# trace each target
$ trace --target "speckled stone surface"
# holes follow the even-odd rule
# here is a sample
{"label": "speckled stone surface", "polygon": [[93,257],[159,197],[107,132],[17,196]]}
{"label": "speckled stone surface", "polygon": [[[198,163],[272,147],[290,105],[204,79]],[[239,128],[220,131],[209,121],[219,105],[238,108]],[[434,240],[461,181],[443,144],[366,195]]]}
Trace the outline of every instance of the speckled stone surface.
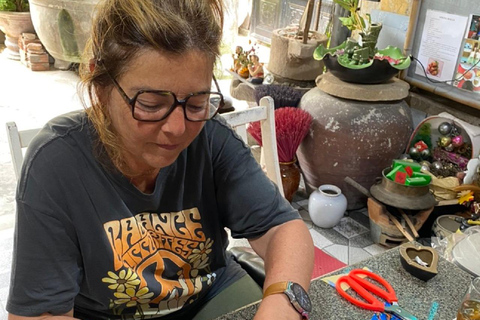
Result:
{"label": "speckled stone surface", "polygon": [[[473,279],[470,275],[444,259],[440,260],[438,266],[438,275],[427,282],[421,281],[407,273],[401,265],[398,247],[372,258],[334,272],[330,275],[341,273],[351,269],[367,267],[387,280],[395,290],[401,306],[416,316],[419,320],[427,319],[433,301],[440,303],[435,320],[451,320],[455,318],[457,309],[469,283]],[[310,319],[315,320],[332,320],[345,319],[368,320],[372,318],[373,312],[361,309],[351,304],[339,296],[334,288],[319,279],[312,281],[310,292],[313,308]],[[254,304],[216,319],[219,320],[236,320],[253,319],[258,304]]]}

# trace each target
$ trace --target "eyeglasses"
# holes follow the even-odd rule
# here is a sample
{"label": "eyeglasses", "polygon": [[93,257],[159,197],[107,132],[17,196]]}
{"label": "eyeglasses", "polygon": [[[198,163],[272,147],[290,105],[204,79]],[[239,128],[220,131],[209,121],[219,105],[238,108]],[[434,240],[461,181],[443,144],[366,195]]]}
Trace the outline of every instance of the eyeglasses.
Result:
{"label": "eyeglasses", "polygon": [[208,121],[214,117],[224,105],[224,99],[221,93],[216,79],[213,77],[218,92],[203,91],[189,94],[182,100],[178,100],[175,94],[171,91],[159,90],[140,90],[130,99],[119,84],[109,73],[105,68],[108,76],[123,98],[131,107],[133,118],[139,121],[150,122],[157,122],[166,119],[178,105],[182,106],[185,118],[189,121],[195,122]]}

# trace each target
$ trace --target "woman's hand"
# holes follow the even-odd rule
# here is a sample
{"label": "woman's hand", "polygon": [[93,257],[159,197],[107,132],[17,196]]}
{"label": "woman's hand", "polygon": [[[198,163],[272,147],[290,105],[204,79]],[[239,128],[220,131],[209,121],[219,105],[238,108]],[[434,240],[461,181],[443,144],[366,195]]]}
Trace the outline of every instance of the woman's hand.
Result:
{"label": "woman's hand", "polygon": [[303,318],[300,314],[293,306],[290,302],[288,298],[285,294],[273,294],[275,295],[270,295],[263,300],[262,301],[256,314],[253,320],[269,320],[273,319],[278,320],[300,320]]}

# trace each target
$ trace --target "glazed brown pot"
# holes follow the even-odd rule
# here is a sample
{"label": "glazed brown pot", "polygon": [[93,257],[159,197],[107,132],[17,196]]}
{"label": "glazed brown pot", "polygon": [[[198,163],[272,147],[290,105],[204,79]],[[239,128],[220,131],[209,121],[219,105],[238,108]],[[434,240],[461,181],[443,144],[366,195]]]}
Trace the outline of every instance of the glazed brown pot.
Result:
{"label": "glazed brown pot", "polygon": [[293,196],[298,189],[300,181],[300,171],[295,158],[295,160],[288,162],[280,162],[280,171],[284,193],[285,198],[290,202],[292,202]]}
{"label": "glazed brown pot", "polygon": [[10,59],[16,60],[20,60],[19,50],[18,43],[18,39],[22,33],[31,33],[35,32],[34,27],[32,23],[30,12],[12,12],[0,11],[0,30],[5,33],[5,40],[4,42],[6,47],[5,52],[6,56]]}
{"label": "glazed brown pot", "polygon": [[404,151],[413,127],[411,115],[409,107],[405,101],[393,101],[367,102],[338,98],[325,93],[317,87],[307,92],[301,100],[299,107],[312,115],[313,119],[310,132],[302,142],[297,152],[297,157],[304,176],[307,192],[311,193],[321,185],[326,184],[332,184],[338,186],[346,196],[348,203],[348,210],[357,209],[366,206],[366,197],[344,181],[345,177],[349,176],[363,186],[368,189],[374,184],[377,177],[381,177],[383,168],[390,166],[392,160],[400,156]]}

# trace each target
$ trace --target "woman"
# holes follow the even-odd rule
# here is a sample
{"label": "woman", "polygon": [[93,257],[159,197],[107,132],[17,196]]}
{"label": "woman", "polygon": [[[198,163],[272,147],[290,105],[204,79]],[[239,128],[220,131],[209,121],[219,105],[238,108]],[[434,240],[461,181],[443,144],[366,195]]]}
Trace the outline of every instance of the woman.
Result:
{"label": "woman", "polygon": [[250,79],[251,83],[256,84],[262,84],[263,82],[264,76],[264,72],[262,64],[260,64],[258,55],[250,55],[250,59],[251,63],[248,65],[248,69],[250,74]]}
{"label": "woman", "polygon": [[[94,57],[82,72],[83,83],[90,96],[91,108],[61,116],[49,122],[31,144],[26,155],[17,195],[17,221],[10,291],[7,307],[10,319],[157,319],[210,319],[262,298],[262,291],[233,260],[226,250],[228,239],[224,228],[228,227],[234,237],[248,239],[256,252],[265,259],[266,278],[264,287],[267,292],[254,319],[302,319],[301,315],[279,288],[288,280],[307,290],[313,265],[313,245],[308,231],[298,214],[280,195],[277,188],[264,175],[247,148],[216,114],[224,102],[218,87],[211,93],[214,62],[219,53],[222,19],[222,8],[220,0],[105,0],[98,9],[93,26],[90,50]],[[289,282],[286,291],[295,286]]]}

